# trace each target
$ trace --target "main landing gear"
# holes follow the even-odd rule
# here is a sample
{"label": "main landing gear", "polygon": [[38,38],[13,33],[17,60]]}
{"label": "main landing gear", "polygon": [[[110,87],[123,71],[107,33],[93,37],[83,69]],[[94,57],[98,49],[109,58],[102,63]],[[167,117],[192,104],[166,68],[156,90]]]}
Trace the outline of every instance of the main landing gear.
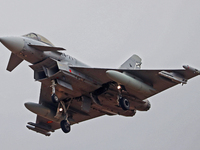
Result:
{"label": "main landing gear", "polygon": [[123,86],[119,85],[118,84],[117,88],[119,92],[118,101],[120,107],[124,110],[129,110],[130,106],[129,100],[125,99],[127,98],[122,97],[122,90],[125,88]]}
{"label": "main landing gear", "polygon": [[[108,90],[110,85],[112,85],[116,86],[116,83],[110,82],[103,84],[101,88],[97,89],[91,93],[90,92],[90,96],[94,103],[98,104],[98,105],[102,106],[102,105],[99,100],[98,97],[98,96],[102,94]],[[117,100],[118,103],[120,107],[124,110],[129,110],[130,106],[129,100],[123,97],[122,96],[122,90],[125,90],[125,87],[122,85],[118,85],[117,87],[119,94]]]}
{"label": "main landing gear", "polygon": [[130,105],[129,101],[125,98],[119,96],[119,100],[118,98],[119,104],[123,110],[129,110],[130,106]]}
{"label": "main landing gear", "polygon": [[57,111],[55,116],[54,117],[58,119],[59,119],[64,116],[65,119],[60,122],[60,126],[63,132],[65,133],[69,133],[71,129],[70,122],[68,120],[68,115],[67,110],[68,110],[71,103],[71,100],[68,104],[67,109],[65,105],[65,104],[61,99],[60,101],[55,93],[55,88],[56,84],[55,80],[50,81],[52,82],[52,85],[50,87],[52,88],[52,92],[51,99],[53,103],[58,103]]}

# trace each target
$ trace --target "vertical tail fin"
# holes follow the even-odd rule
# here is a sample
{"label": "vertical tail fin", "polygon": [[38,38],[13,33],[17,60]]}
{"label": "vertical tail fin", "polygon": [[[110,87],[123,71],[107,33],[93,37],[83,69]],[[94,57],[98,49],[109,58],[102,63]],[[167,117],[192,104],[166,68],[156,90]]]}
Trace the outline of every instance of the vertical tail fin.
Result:
{"label": "vertical tail fin", "polygon": [[141,63],[142,59],[140,57],[134,54],[135,55],[133,55],[126,61],[120,66],[120,69],[140,69],[141,67],[142,61]]}

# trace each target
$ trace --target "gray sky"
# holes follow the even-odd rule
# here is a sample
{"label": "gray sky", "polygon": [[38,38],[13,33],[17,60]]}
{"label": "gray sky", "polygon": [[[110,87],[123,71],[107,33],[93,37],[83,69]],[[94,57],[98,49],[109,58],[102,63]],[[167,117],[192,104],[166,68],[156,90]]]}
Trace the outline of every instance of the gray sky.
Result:
{"label": "gray sky", "polygon": [[[15,1],[7,0],[0,4],[0,36],[17,35],[22,35],[31,32],[35,32],[44,36],[57,46],[61,46],[67,49],[68,54],[94,67],[118,67],[133,54],[138,54],[143,60],[142,68],[149,69],[159,69],[163,68],[168,69],[172,68],[177,69],[187,64],[200,69],[199,57],[200,43],[200,0],[134,0],[63,0],[56,1],[44,0],[27,1],[23,0]],[[152,108],[147,112],[137,112],[136,116],[129,118],[118,116],[111,117],[107,116],[94,119],[72,126],[72,131],[67,135],[58,130],[49,137],[29,131],[25,126],[28,121],[34,122],[36,116],[24,108],[24,102],[38,102],[40,87],[40,83],[33,80],[33,71],[28,67],[28,63],[24,62],[11,73],[5,70],[9,59],[10,52],[1,44],[0,45],[1,92],[0,121],[0,147],[3,149],[27,149],[31,150],[38,149],[86,149],[90,150],[97,149],[131,149],[158,150],[179,149],[186,150],[190,149],[197,150],[200,146],[200,132],[199,128],[200,124],[200,88],[199,90],[200,76],[189,80],[188,84],[183,86],[179,85],[150,98]]]}

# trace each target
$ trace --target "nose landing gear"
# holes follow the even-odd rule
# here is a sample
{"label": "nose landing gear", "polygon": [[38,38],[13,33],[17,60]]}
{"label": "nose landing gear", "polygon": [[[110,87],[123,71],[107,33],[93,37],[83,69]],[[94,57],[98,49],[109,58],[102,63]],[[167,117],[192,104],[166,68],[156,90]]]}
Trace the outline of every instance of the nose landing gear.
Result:
{"label": "nose landing gear", "polygon": [[69,133],[71,129],[70,122],[69,124],[68,120],[62,120],[60,123],[61,128],[64,133]]}
{"label": "nose landing gear", "polygon": [[52,82],[52,85],[50,87],[52,88],[52,92],[51,99],[53,103],[58,103],[59,101],[59,100],[56,94],[55,93],[55,87],[56,85],[55,80],[50,81]]}
{"label": "nose landing gear", "polygon": [[51,95],[51,99],[53,103],[58,103],[59,101],[59,100],[56,94],[55,93]]}

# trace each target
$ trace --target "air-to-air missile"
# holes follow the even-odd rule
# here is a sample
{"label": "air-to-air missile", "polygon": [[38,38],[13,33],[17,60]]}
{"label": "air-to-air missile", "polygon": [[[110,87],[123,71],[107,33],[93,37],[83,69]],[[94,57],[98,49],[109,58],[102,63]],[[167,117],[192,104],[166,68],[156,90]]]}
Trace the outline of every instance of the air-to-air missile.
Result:
{"label": "air-to-air missile", "polygon": [[187,65],[183,65],[183,69],[184,68],[187,70],[189,70],[195,73],[200,74],[200,71],[192,67]]}

